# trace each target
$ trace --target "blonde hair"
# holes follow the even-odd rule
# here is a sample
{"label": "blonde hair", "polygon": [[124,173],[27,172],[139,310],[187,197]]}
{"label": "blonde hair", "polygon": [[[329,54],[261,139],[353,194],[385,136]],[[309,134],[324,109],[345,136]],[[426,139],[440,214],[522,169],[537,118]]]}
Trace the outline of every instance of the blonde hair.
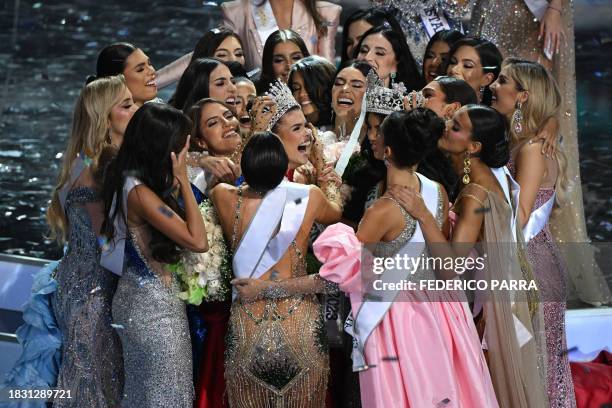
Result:
{"label": "blonde hair", "polygon": [[82,154],[93,161],[94,165],[98,164],[97,159],[106,144],[110,144],[109,127],[109,119],[112,108],[119,100],[126,86],[123,75],[117,75],[98,79],[86,85],[81,91],[75,105],[71,131],[67,146],[63,156],[63,162],[47,213],[47,220],[50,230],[50,237],[61,243],[65,242],[68,223],[59,199],[59,192],[70,179],[70,175],[73,164],[78,155]]}
{"label": "blonde hair", "polygon": [[[557,83],[549,72],[540,63],[514,58],[507,58],[502,65],[502,69],[506,69],[507,74],[516,82],[517,91],[527,91],[528,99],[521,105],[522,117],[522,132],[518,133],[515,130],[515,118],[513,114],[510,121],[511,143],[515,146],[534,136],[550,118],[558,116],[562,99]],[[565,198],[565,193],[568,187],[567,171],[567,160],[561,140],[556,150],[555,158],[558,168],[558,174],[555,187],[557,192],[557,203],[561,204]]]}

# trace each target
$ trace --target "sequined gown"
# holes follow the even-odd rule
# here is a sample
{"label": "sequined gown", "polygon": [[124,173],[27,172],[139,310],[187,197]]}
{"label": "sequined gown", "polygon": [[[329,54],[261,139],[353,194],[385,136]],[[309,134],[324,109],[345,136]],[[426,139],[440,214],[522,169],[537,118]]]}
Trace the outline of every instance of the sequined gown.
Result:
{"label": "sequined gown", "polygon": [[95,226],[96,220],[102,213],[99,209],[99,200],[95,190],[89,187],[80,186],[72,189],[68,194],[65,206],[66,215],[69,225],[67,250],[57,269],[55,277],[58,287],[51,300],[52,308],[63,337],[60,366],[57,384],[57,389],[71,389],[72,399],[57,399],[54,403],[53,407],[114,407],[120,399],[123,386],[123,365],[121,347],[117,334],[111,326],[111,300],[117,284],[116,276],[99,265],[100,255]]}
{"label": "sequined gown", "polygon": [[149,226],[145,224],[136,227],[130,226],[125,248],[124,270],[119,282],[112,306],[114,322],[119,326],[118,330],[123,348],[125,372],[125,384],[121,408],[192,408],[194,391],[193,385],[191,345],[185,305],[178,297],[179,287],[176,278],[164,269],[164,265],[152,259],[149,249],[150,235]]}
{"label": "sequined gown", "polygon": [[[329,371],[329,360],[326,333],[320,302],[315,294],[299,294],[281,299],[265,299],[245,304],[234,300],[231,311],[230,322],[226,339],[225,364],[225,379],[230,408],[248,407],[253,408],[263,407],[294,408],[324,407]],[[298,282],[314,278],[322,286],[327,285],[316,275],[307,275],[305,259],[294,240],[288,250],[291,257],[291,278]],[[240,213],[240,199],[236,211]],[[338,290],[334,285],[330,292]],[[237,242],[234,232],[233,243]]]}
{"label": "sequined gown", "polygon": [[[544,323],[548,360],[547,365],[547,390],[550,407],[576,407],[574,390],[567,351],[565,323],[568,272],[547,224],[527,245],[527,256],[532,266],[543,303]],[[536,210],[548,201],[554,193],[554,188],[540,188],[537,193],[535,202],[532,211]],[[510,160],[508,167],[514,173],[513,162]]]}

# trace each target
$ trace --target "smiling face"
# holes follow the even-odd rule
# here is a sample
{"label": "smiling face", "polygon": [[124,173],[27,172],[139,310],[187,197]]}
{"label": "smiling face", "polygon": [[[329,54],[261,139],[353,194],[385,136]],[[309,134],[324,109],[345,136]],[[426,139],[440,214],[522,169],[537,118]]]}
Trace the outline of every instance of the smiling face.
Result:
{"label": "smiling face", "polygon": [[425,54],[423,63],[424,77],[428,83],[434,80],[440,73],[439,71],[442,65],[447,61],[450,48],[446,42],[442,41],[436,41],[431,46],[426,54]]}
{"label": "smiling face", "polygon": [[245,64],[245,58],[243,50],[238,40],[235,36],[231,35],[223,40],[219,45],[215,51],[213,56],[223,61],[227,62],[231,61],[235,61],[239,63],[244,66]]}
{"label": "smiling face", "polygon": [[517,102],[519,102],[521,94],[525,91],[519,91],[517,82],[509,75],[507,67],[503,67],[497,79],[490,87],[492,94],[492,102],[491,107],[507,117],[510,117],[513,113],[516,107]]}
{"label": "smiling face", "polygon": [[353,67],[347,67],[338,73],[332,91],[332,107],[337,118],[344,121],[348,118],[355,118],[360,114],[362,101],[365,91],[366,79],[362,73],[357,69]]}
{"label": "smiling face", "polygon": [[249,81],[236,82],[237,94],[236,102],[235,106],[241,129],[246,130],[251,130],[251,120],[249,114],[247,110],[247,105],[256,98],[256,89],[253,83]]}
{"label": "smiling face", "polygon": [[391,73],[397,72],[397,58],[390,42],[386,39],[382,33],[375,33],[377,34],[368,35],[363,41],[357,57],[358,60],[362,60],[367,62],[374,68],[381,79],[385,80],[385,84],[388,84],[388,79]]}
{"label": "smiling face", "polygon": [[306,127],[306,118],[300,109],[293,109],[286,113],[277,123],[273,130],[280,138],[285,148],[289,161],[289,168],[294,169],[308,162],[308,158],[310,154],[312,139],[312,133],[310,129]]}
{"label": "smiling face", "polygon": [[272,63],[274,78],[279,78],[283,83],[287,83],[291,66],[296,62],[304,58],[304,56],[299,47],[294,43],[290,41],[285,41],[277,44],[274,48]]}
{"label": "smiling face", "polygon": [[384,151],[385,149],[383,139],[381,132],[381,126],[383,121],[379,114],[372,113],[368,113],[366,117],[367,136],[372,148],[373,156],[378,160],[383,160],[384,156]]}
{"label": "smiling face", "polygon": [[292,91],[293,95],[296,100],[300,105],[303,113],[307,116],[311,115],[316,112],[316,107],[310,98],[302,74],[296,70],[292,76],[292,82],[293,83],[289,84]]}
{"label": "smiling face", "polygon": [[212,102],[214,103],[208,103],[201,108],[199,132],[202,139],[197,141],[201,147],[207,149],[212,156],[226,156],[232,154],[240,144],[241,140],[239,132],[239,123],[233,112],[221,104]]}
{"label": "smiling face", "polygon": [[129,55],[125,62],[123,73],[126,80],[126,84],[132,94],[135,103],[142,105],[143,103],[153,99],[157,96],[157,88],[155,80],[156,74],[154,67],[151,64],[149,57],[141,49],[137,49]]}
{"label": "smiling face", "polygon": [[112,144],[117,147],[121,146],[126,128],[131,118],[138,108],[138,106],[133,101],[131,93],[126,86],[123,91],[111,109],[109,116],[109,132]]}
{"label": "smiling face", "polygon": [[359,43],[364,33],[371,29],[373,26],[365,20],[358,20],[349,25],[348,29],[347,42],[346,47],[347,55],[351,60],[355,48]]}
{"label": "smiling face", "polygon": [[232,106],[234,105],[237,93],[237,89],[233,81],[233,77],[228,67],[224,64],[220,64],[210,73],[209,82],[209,94],[210,98],[223,101]]}
{"label": "smiling face", "polygon": [[484,73],[480,58],[474,47],[470,46],[462,46],[457,49],[454,55],[450,57],[447,74],[466,81],[475,91],[479,96],[480,92],[480,87],[486,87],[493,81],[493,74],[490,73],[486,74]]}

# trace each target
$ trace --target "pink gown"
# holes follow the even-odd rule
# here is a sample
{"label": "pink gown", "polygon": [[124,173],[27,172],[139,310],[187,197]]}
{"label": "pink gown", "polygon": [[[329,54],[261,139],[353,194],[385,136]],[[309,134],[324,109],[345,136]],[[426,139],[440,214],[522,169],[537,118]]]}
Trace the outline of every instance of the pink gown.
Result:
{"label": "pink gown", "polygon": [[[370,368],[360,373],[360,382],[362,406],[370,408],[439,407],[449,408],[498,407],[487,365],[481,349],[477,332],[464,295],[457,292],[427,291],[402,291],[367,340],[364,349],[367,363]],[[362,245],[351,228],[343,224],[335,224],[325,230],[314,245],[315,254],[324,264],[320,271],[320,276],[339,284],[341,290],[350,295],[353,313],[358,309],[361,298],[361,279],[360,274]],[[375,256],[393,257],[408,240],[409,215],[400,207],[406,219],[406,227],[398,237],[391,241],[378,244],[374,252]],[[424,275],[424,279],[434,279],[433,275]]]}

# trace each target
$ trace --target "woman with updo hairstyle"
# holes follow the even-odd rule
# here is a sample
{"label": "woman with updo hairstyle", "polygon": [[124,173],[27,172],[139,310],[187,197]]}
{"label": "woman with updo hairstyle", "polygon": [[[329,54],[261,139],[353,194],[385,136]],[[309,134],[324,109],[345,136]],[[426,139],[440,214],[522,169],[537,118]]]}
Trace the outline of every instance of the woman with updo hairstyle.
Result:
{"label": "woman with updo hairstyle", "polygon": [[353,50],[353,57],[368,63],[375,69],[378,75],[384,82],[385,86],[390,87],[395,83],[403,83],[408,91],[421,89],[424,84],[419,70],[408,46],[403,32],[397,31],[388,24],[382,24],[367,31],[363,36],[357,47]]}
{"label": "woman with updo hairstyle", "polygon": [[[427,290],[419,289],[419,280],[436,280],[435,271],[424,266],[401,273],[400,269],[384,267],[376,272],[370,265],[360,265],[364,248],[373,248],[372,257],[387,259],[420,256],[426,247],[424,231],[414,218],[392,197],[386,194],[375,201],[366,211],[356,233],[345,224],[337,224],[327,228],[313,245],[315,253],[323,264],[320,274],[335,283],[351,297],[354,325],[363,329],[353,336],[357,346],[353,351],[353,371],[360,370],[361,406],[366,407],[423,407],[443,396],[458,406],[473,407],[497,407],[495,395],[475,326],[463,291]],[[387,187],[411,189],[423,197],[423,209],[434,222],[433,226],[443,237],[448,231],[448,199],[442,186],[416,172],[420,160],[435,149],[444,132],[444,122],[431,110],[418,108],[411,111],[397,111],[390,114],[382,124],[381,136],[376,139],[375,150],[384,152],[384,159],[387,170],[386,183]],[[363,302],[361,289],[351,282],[368,281],[375,277],[395,284],[408,279],[417,289],[395,291],[374,286],[376,296],[391,304],[382,310],[370,309],[365,317],[360,312],[368,307],[368,301]],[[401,356],[393,365],[384,362],[390,356]],[[384,274],[387,268],[395,274]],[[340,247],[342,251],[333,250]]]}
{"label": "woman with updo hairstyle", "polygon": [[477,94],[479,103],[489,106],[491,105],[491,92],[488,87],[496,80],[501,68],[502,56],[497,47],[490,41],[475,37],[466,37],[459,40],[453,45],[448,54],[449,56],[448,63],[445,69],[447,75],[456,77],[465,80],[474,90]]}
{"label": "woman with updo hairstyle", "polygon": [[220,26],[207,31],[198,41],[193,51],[183,56],[166,66],[160,69],[157,73],[157,79],[158,87],[161,89],[178,81],[187,67],[198,59],[214,57],[226,62],[238,62],[244,69],[245,61],[245,56],[242,41],[238,35],[228,27]]}
{"label": "woman with updo hairstyle", "polygon": [[[225,353],[225,379],[230,407],[238,408],[279,406],[322,407],[325,403],[329,372],[329,359],[321,306],[316,294],[337,294],[337,287],[314,274],[307,274],[304,254],[308,248],[310,232],[314,222],[326,224],[339,221],[341,214],[339,206],[328,201],[318,187],[301,185],[283,180],[290,162],[283,141],[271,132],[255,132],[244,147],[241,164],[246,183],[239,187],[222,183],[211,190],[211,198],[217,211],[224,236],[231,246],[233,268],[236,279],[231,281],[236,295],[232,306]],[[270,223],[270,216],[280,208],[282,214],[294,220],[289,223],[283,222],[282,233],[278,238],[264,230],[276,228],[276,223]],[[256,266],[244,258],[253,255],[254,251],[268,261]],[[272,244],[281,249],[274,255],[267,248]],[[261,346],[266,344],[276,344],[271,350]],[[298,352],[302,357],[294,358]]]}
{"label": "woman with updo hairstyle", "polygon": [[292,66],[288,80],[288,84],[292,91],[294,97],[300,105],[307,120],[320,130],[327,130],[332,124],[331,92],[336,71],[335,66],[325,59],[318,56],[309,56],[299,61]]}
{"label": "woman with updo hairstyle", "polygon": [[157,93],[156,72],[148,56],[140,49],[129,43],[114,43],[103,48],[98,55],[97,62],[96,76],[91,76],[87,79],[87,83],[99,78],[123,74],[126,84],[132,95],[134,101],[138,106],[142,106],[146,102],[156,99]]}
{"label": "woman with updo hairstyle", "polygon": [[[440,231],[434,217],[427,211],[423,199],[413,187],[391,186],[390,193],[420,225],[432,256],[456,259],[468,256],[473,248],[484,262],[474,279],[487,281],[522,280],[532,282],[534,278],[531,268],[525,260],[524,247],[517,232],[513,208],[514,200],[509,193],[518,188],[505,165],[510,157],[510,139],[506,119],[494,109],[481,105],[468,105],[456,111],[438,145],[449,156],[457,175],[461,177],[462,187],[451,210],[456,218],[450,236]],[[542,313],[535,287],[530,285],[515,291],[494,290],[489,286],[476,292],[473,312],[477,319],[479,333],[486,343],[489,369],[499,406],[528,408],[548,406],[542,357],[539,352],[545,348]],[[436,276],[441,279],[456,279],[459,271],[445,264],[436,267]],[[517,320],[530,333],[530,337],[519,342]],[[489,404],[468,404],[465,406],[492,406]]]}
{"label": "woman with updo hairstyle", "polygon": [[285,83],[287,83],[291,66],[295,63],[304,58],[310,56],[310,54],[303,39],[294,31],[290,29],[274,31],[267,39],[264,46],[262,59],[261,74],[260,78],[256,85],[259,96],[268,91],[271,84],[278,79]]}

